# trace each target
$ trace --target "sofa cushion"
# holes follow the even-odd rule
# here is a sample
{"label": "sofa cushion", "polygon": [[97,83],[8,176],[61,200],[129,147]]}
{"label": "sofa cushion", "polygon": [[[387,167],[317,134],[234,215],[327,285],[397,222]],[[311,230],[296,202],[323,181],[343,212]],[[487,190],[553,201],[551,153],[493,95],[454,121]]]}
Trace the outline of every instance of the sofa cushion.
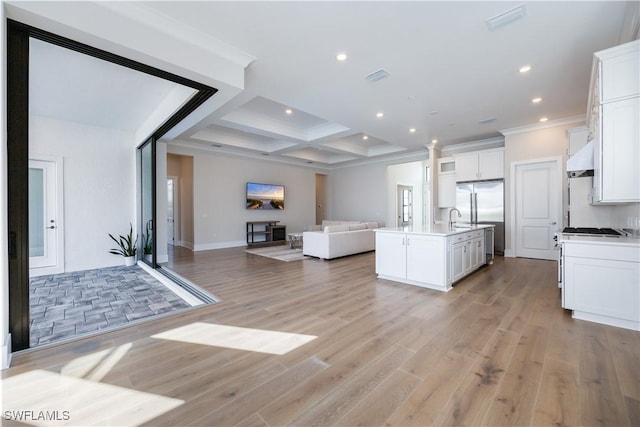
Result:
{"label": "sofa cushion", "polygon": [[379,224],[376,222],[367,222],[363,224],[367,226],[365,227],[368,229],[375,229],[379,228]]}
{"label": "sofa cushion", "polygon": [[324,227],[324,231],[325,233],[329,233],[342,232],[349,231],[349,225],[347,224],[344,224],[340,225],[329,225]]}
{"label": "sofa cushion", "polygon": [[363,230],[367,229],[367,228],[366,224],[362,223],[358,224],[352,224],[348,226],[349,231]]}

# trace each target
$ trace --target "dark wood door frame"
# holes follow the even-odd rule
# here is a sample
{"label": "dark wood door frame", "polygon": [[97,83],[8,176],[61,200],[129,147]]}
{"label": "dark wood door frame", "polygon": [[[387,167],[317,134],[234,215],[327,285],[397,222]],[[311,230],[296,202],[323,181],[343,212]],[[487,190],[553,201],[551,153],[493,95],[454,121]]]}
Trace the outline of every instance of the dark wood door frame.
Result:
{"label": "dark wood door frame", "polygon": [[[29,93],[29,39],[34,38],[177,83],[197,90],[196,94],[172,116],[159,126],[151,136],[153,144],[173,127],[186,117],[215,93],[218,90],[194,81],[70,39],[12,20],[7,19],[7,161],[8,205],[9,299],[9,331],[11,335],[13,352],[29,348],[29,308],[28,199]],[[155,218],[155,204],[153,208]]]}

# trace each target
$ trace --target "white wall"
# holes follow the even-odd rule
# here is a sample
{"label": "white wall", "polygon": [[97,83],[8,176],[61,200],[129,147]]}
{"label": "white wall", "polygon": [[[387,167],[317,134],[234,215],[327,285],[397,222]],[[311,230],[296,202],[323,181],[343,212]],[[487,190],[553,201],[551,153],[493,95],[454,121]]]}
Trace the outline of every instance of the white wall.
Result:
{"label": "white wall", "polygon": [[[515,224],[512,223],[511,214],[514,208],[510,193],[511,183],[511,163],[514,162],[561,157],[564,165],[567,159],[568,139],[567,133],[568,125],[556,126],[529,130],[517,133],[510,133],[505,135],[505,178],[504,182],[505,194],[505,255],[513,255],[515,251],[511,244],[512,235],[515,231]],[[567,211],[566,189],[567,185],[567,177],[564,167],[561,171],[562,177],[563,209],[563,218]],[[562,224],[557,227],[562,230]]]}
{"label": "white wall", "polygon": [[397,190],[397,185],[406,185],[413,187],[413,224],[417,225],[425,222],[423,217],[424,207],[423,195],[424,193],[424,184],[426,161],[417,161],[401,164],[388,166],[386,191],[387,195],[387,203],[386,226],[397,226],[398,209]]}
{"label": "white wall", "polygon": [[[0,242],[8,242],[7,207],[7,150],[6,101],[6,28],[5,5],[3,1],[0,5],[0,55],[1,71],[0,75],[3,76],[0,83]],[[9,282],[8,277],[8,252],[7,244],[0,244],[0,369],[4,369],[8,367],[10,360],[10,341],[8,321]]]}
{"label": "white wall", "polygon": [[[209,151],[190,148],[169,144],[168,149],[169,153],[193,157],[194,203],[194,251],[246,245],[246,221],[276,220],[287,226],[287,232],[300,232],[315,223],[315,175],[318,170],[305,167],[274,162],[269,160],[235,157]],[[246,182],[281,184],[285,186],[285,209],[281,211],[270,210],[256,211],[246,209]]]}
{"label": "white wall", "polygon": [[329,172],[328,177],[329,188],[328,195],[328,206],[327,219],[340,220],[355,220],[387,222],[386,216],[387,212],[387,163],[374,163],[363,165],[336,169]]}
{"label": "white wall", "polygon": [[65,271],[76,271],[118,265],[122,265],[122,258],[107,252],[116,245],[108,238],[108,233],[116,235],[127,234],[131,222],[136,234],[136,202],[135,149],[132,133],[91,126],[32,115],[30,119],[30,156],[45,155],[62,157],[64,162],[64,225]]}

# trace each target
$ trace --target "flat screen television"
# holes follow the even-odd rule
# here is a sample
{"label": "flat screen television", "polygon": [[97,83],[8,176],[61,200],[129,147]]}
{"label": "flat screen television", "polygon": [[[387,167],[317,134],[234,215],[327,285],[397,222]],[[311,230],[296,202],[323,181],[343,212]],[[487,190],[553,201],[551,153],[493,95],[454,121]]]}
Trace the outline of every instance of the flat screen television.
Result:
{"label": "flat screen television", "polygon": [[283,210],[285,206],[285,190],[283,185],[268,184],[247,182],[246,189],[246,208],[253,210]]}

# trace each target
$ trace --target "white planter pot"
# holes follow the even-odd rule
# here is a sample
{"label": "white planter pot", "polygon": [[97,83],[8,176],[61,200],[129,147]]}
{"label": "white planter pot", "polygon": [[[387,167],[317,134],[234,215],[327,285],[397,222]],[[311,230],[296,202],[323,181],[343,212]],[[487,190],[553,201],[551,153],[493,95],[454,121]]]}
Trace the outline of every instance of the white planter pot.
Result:
{"label": "white planter pot", "polygon": [[128,257],[124,257],[125,266],[132,266],[134,265],[136,261],[136,257],[134,256],[130,256]]}

